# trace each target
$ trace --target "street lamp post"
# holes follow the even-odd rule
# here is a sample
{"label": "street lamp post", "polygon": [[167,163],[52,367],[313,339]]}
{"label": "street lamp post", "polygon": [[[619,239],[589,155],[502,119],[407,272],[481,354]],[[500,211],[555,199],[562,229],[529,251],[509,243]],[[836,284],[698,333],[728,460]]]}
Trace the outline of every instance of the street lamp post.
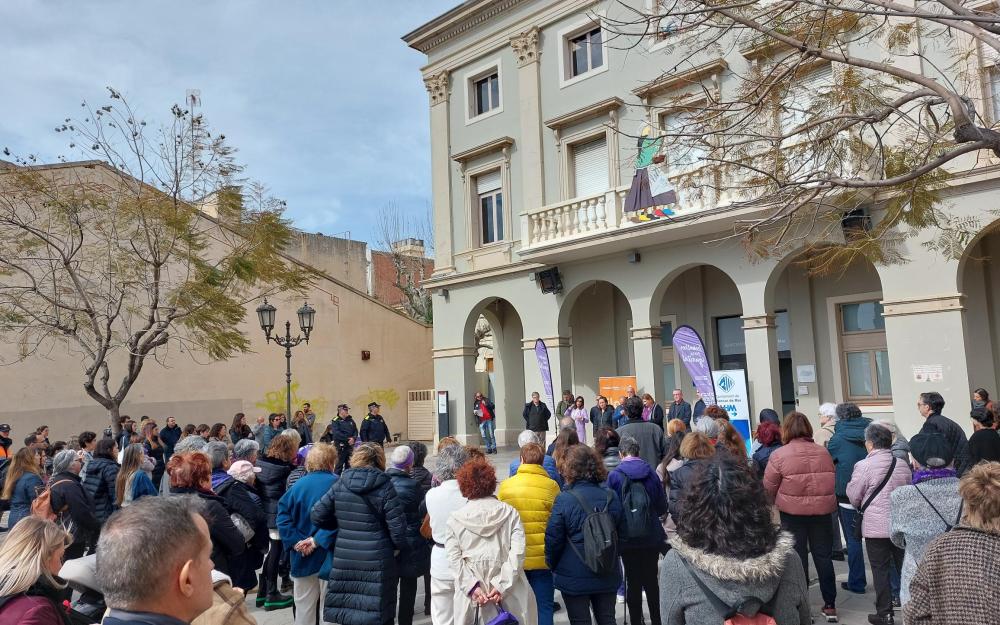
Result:
{"label": "street lamp post", "polygon": [[291,337],[291,322],[286,320],[286,335],[282,337],[278,335],[272,337],[271,333],[275,325],[276,309],[273,305],[269,304],[265,298],[263,304],[256,309],[261,328],[265,333],[267,343],[273,341],[277,346],[285,348],[286,366],[286,416],[290,421],[292,417],[291,406],[291,349],[303,342],[308,344],[310,335],[314,325],[315,311],[307,302],[297,311],[298,320],[303,336]]}

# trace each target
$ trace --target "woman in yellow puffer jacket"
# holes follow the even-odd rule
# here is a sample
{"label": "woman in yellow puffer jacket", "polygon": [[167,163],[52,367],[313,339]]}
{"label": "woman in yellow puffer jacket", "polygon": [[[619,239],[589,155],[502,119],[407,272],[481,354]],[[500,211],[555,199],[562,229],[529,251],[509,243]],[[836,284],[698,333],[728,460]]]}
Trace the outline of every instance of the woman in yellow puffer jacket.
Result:
{"label": "woman in yellow puffer jacket", "polygon": [[526,551],[524,563],[525,574],[535,596],[538,615],[538,625],[553,625],[554,590],[552,575],[545,562],[545,531],[556,498],[560,490],[558,484],[550,478],[543,467],[544,449],[536,443],[530,443],[521,448],[521,462],[516,474],[501,483],[497,495],[498,499],[516,509],[519,513],[526,537]]}

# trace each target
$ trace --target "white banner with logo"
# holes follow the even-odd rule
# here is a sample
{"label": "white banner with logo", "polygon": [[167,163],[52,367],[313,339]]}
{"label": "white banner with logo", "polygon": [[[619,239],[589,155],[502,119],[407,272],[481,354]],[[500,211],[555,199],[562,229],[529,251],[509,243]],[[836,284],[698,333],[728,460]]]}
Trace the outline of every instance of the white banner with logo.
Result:
{"label": "white banner with logo", "polygon": [[722,370],[712,372],[716,396],[716,404],[726,410],[730,417],[730,421],[743,438],[746,443],[748,455],[752,444],[749,405],[745,371],[740,369]]}

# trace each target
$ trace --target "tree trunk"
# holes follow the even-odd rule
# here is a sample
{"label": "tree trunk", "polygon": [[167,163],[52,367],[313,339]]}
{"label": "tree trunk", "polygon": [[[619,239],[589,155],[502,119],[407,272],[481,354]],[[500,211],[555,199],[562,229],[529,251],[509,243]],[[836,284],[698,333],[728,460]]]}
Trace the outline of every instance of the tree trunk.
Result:
{"label": "tree trunk", "polygon": [[111,423],[110,425],[114,437],[117,438],[122,429],[119,421],[120,415],[120,404],[116,402],[112,402],[112,403],[108,410]]}

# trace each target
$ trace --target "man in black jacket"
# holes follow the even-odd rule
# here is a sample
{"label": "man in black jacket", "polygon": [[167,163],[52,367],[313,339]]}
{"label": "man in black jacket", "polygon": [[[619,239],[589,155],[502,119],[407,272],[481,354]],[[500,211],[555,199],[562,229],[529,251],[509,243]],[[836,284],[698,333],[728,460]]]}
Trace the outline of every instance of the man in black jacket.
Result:
{"label": "man in black jacket", "polygon": [[597,396],[597,405],[591,408],[589,416],[595,433],[602,428],[614,428],[614,409],[610,406],[606,397],[602,396]]}
{"label": "man in black jacket", "polygon": [[687,430],[691,429],[692,406],[684,400],[681,389],[673,389],[673,402],[669,405],[666,420],[667,424],[671,419],[680,419],[684,424]]}
{"label": "man in black jacket", "polygon": [[335,445],[337,452],[337,461],[334,471],[338,476],[342,474],[343,470],[350,467],[349,461],[358,432],[357,426],[349,412],[349,407],[345,404],[340,404],[337,409],[337,414],[328,426],[325,437]]}
{"label": "man in black jacket", "polygon": [[538,392],[531,393],[531,401],[525,405],[522,415],[525,421],[526,429],[533,431],[544,441],[545,434],[549,429],[548,421],[552,414],[545,403],[540,401],[540,396]]}
{"label": "man in black jacket", "polygon": [[53,475],[49,482],[51,495],[50,503],[60,522],[71,522],[73,538],[72,544],[66,548],[65,559],[69,560],[82,557],[89,545],[95,542],[100,531],[100,523],[93,512],[94,503],[82,486],[79,476],[82,466],[81,454],[71,450],[64,450],[57,453],[53,459]]}
{"label": "man in black jacket", "polygon": [[382,447],[384,443],[392,441],[389,432],[388,427],[380,413],[380,405],[375,401],[368,403],[368,413],[363,421],[360,430],[360,438],[362,442],[373,442]]}
{"label": "man in black jacket", "polygon": [[182,430],[177,423],[175,417],[170,416],[166,418],[166,425],[160,430],[159,435],[160,439],[163,443],[164,447],[164,462],[168,462],[170,458],[173,454],[176,443],[180,440]]}
{"label": "man in black jacket", "polygon": [[969,468],[968,439],[963,429],[955,422],[941,414],[945,404],[943,397],[937,392],[926,392],[920,394],[917,404],[918,411],[926,419],[920,431],[921,434],[927,434],[933,431],[937,431],[941,433],[952,448],[954,457],[954,463],[958,476],[962,476]]}

